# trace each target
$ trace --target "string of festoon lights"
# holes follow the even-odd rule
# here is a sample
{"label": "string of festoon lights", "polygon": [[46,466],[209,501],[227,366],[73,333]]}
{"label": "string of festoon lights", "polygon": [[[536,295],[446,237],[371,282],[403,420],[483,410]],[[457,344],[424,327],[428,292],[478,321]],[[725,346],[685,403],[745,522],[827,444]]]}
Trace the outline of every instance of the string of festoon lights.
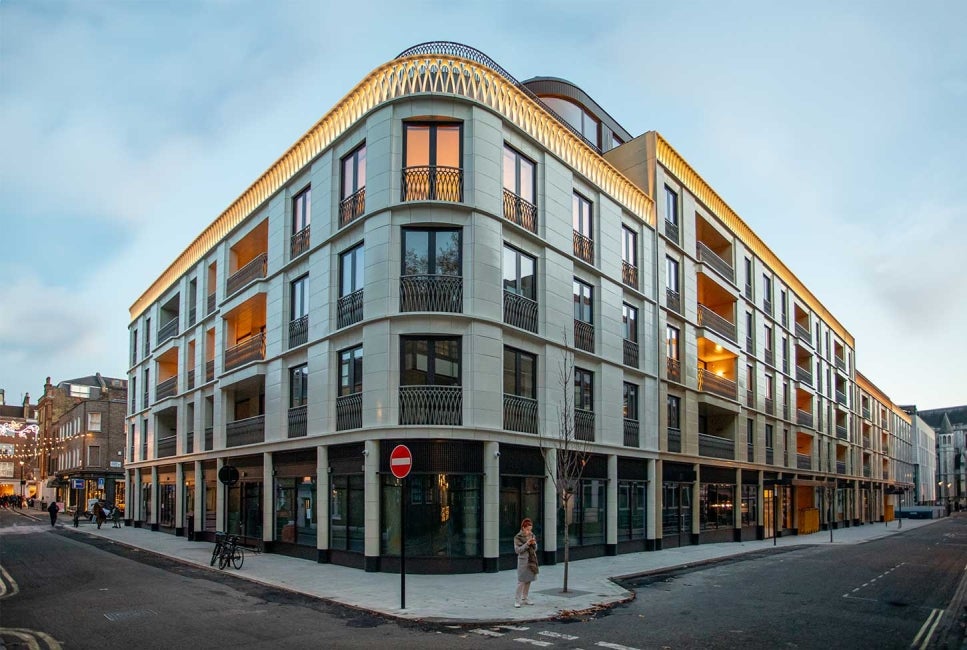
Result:
{"label": "string of festoon lights", "polygon": [[38,434],[38,438],[21,442],[13,441],[14,449],[12,453],[0,446],[0,460],[10,459],[23,460],[31,460],[41,453],[51,454],[55,452],[71,450],[77,448],[77,443],[86,438],[94,437],[94,433],[78,433],[59,439],[51,440],[41,439]]}

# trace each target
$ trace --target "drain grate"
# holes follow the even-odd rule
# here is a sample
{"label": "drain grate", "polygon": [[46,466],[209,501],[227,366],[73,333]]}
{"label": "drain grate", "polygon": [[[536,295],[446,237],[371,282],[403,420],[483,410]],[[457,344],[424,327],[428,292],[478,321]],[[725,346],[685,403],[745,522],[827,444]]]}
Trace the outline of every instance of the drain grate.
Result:
{"label": "drain grate", "polygon": [[122,611],[105,613],[104,617],[113,622],[117,622],[126,621],[138,618],[157,615],[156,611],[148,609],[136,609],[132,610],[126,610]]}

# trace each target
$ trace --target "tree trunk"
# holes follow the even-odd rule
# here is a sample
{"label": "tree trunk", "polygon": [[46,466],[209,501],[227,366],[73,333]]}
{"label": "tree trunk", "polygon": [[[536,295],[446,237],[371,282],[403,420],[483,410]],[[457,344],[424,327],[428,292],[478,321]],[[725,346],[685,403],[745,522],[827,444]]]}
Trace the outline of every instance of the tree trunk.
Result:
{"label": "tree trunk", "polygon": [[564,563],[563,586],[562,593],[568,593],[569,558],[569,529],[570,525],[569,516],[569,510],[568,505],[569,499],[565,497],[564,504],[565,529],[564,544],[564,554],[563,558]]}

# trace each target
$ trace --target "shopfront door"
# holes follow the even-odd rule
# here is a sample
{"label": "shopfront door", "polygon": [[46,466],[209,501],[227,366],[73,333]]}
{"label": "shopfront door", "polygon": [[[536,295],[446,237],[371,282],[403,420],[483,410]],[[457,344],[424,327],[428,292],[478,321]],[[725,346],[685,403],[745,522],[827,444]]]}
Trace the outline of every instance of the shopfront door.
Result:
{"label": "shopfront door", "polygon": [[692,483],[666,482],[663,485],[663,547],[674,547],[691,544],[692,522]]}

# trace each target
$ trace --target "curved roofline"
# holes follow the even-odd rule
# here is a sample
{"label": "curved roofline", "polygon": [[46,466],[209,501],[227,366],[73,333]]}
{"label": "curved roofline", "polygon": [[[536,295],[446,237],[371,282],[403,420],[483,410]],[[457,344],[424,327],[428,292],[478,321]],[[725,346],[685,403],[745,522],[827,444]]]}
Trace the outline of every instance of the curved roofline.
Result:
{"label": "curved roofline", "polygon": [[600,116],[606,117],[609,122],[609,127],[613,125],[620,129],[619,134],[626,142],[636,137],[629,132],[605,109],[597,102],[585,91],[581,87],[566,79],[550,76],[537,76],[526,80],[522,83],[526,88],[530,83],[541,82],[552,82],[564,84],[572,88],[577,91],[582,99],[582,103]]}

